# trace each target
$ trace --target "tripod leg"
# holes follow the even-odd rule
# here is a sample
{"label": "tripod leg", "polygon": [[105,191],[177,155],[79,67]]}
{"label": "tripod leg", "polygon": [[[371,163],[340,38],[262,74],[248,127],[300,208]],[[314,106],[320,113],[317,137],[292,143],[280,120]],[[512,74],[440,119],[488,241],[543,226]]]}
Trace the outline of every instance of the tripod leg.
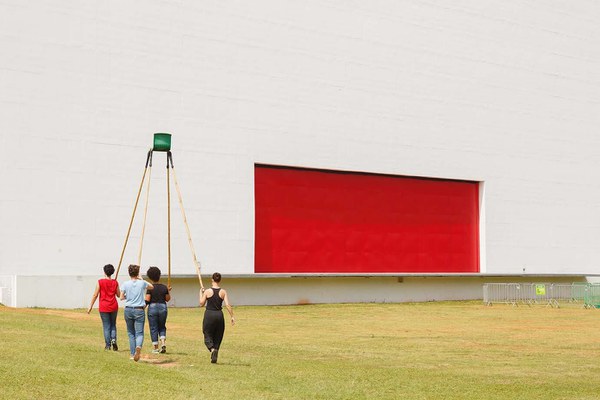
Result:
{"label": "tripod leg", "polygon": [[171,158],[171,154],[170,150],[167,154],[167,201],[168,235],[168,287],[171,287],[171,237],[170,239],[171,234],[170,201],[170,176],[169,163]]}
{"label": "tripod leg", "polygon": [[172,163],[172,157],[171,160],[171,169],[173,176],[175,185],[177,192],[180,208],[182,215],[188,238],[188,241],[192,255],[194,264],[198,277],[201,288],[204,289],[203,283],[201,278],[200,265],[199,261],[197,259],[193,244],[189,227],[184,209],[181,192],[178,183],[174,167]]}
{"label": "tripod leg", "polygon": [[144,213],[144,217],[142,226],[142,230],[141,234],[139,251],[137,265],[141,266],[142,251],[143,247],[144,237],[146,225],[149,197],[151,179],[152,167],[152,158],[151,156],[148,172],[148,177],[146,191],[146,195]]}
{"label": "tripod leg", "polygon": [[126,248],[130,234],[140,196],[148,167],[149,163],[151,162],[152,154],[152,150],[149,150],[147,157],[146,164],[142,178],[136,198],[133,212],[130,221],[127,233],[117,268],[114,279],[115,281],[118,277],[118,276]]}

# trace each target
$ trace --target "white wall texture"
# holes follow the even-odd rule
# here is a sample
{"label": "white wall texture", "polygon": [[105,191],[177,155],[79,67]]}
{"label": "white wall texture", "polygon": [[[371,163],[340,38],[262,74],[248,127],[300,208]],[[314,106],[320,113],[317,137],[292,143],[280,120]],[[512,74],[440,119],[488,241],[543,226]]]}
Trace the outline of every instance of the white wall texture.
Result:
{"label": "white wall texture", "polygon": [[[0,275],[79,276],[100,275],[103,264],[117,264],[153,132],[172,132],[174,161],[196,250],[206,273],[252,274],[254,241],[253,168],[254,162],[380,173],[485,181],[485,229],[482,270],[488,273],[597,274],[600,256],[600,134],[600,3],[582,0],[522,1],[344,1],[105,1],[101,2],[0,0],[0,183]],[[153,264],[166,268],[166,193],[164,153],[155,155],[142,267]],[[195,273],[173,190],[173,274]],[[137,260],[142,214],[138,212],[123,266]]]}

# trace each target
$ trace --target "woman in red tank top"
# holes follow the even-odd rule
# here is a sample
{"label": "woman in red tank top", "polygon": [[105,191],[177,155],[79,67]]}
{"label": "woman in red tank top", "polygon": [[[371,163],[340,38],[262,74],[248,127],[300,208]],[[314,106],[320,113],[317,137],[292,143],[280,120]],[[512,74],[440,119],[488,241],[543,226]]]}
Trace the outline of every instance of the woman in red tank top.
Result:
{"label": "woman in red tank top", "polygon": [[118,311],[118,306],[117,299],[120,295],[120,289],[117,281],[110,278],[115,270],[113,265],[107,263],[104,268],[105,277],[98,280],[90,305],[87,311],[89,315],[97,298],[100,297],[99,304],[99,311],[103,325],[103,331],[105,342],[105,350],[113,349],[114,351],[118,351],[117,339],[116,322]]}

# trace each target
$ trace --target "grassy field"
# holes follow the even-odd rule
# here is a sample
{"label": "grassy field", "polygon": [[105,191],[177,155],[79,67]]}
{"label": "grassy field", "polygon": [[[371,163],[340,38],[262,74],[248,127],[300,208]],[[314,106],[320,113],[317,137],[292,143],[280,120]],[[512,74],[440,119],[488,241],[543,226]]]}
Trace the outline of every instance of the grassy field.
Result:
{"label": "grassy field", "polygon": [[81,310],[21,309],[0,308],[0,336],[2,343],[0,362],[0,398],[12,399],[128,399],[145,397],[179,399],[570,399],[600,399],[600,311],[573,307],[557,309],[541,307],[484,306],[478,301],[409,304],[352,304],[261,307],[236,307],[236,327],[227,326],[218,364],[210,364],[208,351],[203,346],[201,329],[202,309],[170,309],[168,323],[168,354],[151,355],[147,327],[142,360],[138,363],[129,360],[127,336],[121,309],[119,317],[119,352],[104,352],[100,317],[96,314],[88,315]]}

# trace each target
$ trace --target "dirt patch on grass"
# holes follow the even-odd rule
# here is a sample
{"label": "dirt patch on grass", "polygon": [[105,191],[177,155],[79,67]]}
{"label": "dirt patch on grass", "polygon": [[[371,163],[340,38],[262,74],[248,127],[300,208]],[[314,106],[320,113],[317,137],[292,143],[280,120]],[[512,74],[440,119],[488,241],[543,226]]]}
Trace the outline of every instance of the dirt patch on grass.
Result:
{"label": "dirt patch on grass", "polygon": [[27,313],[25,314],[45,315],[49,315],[63,317],[72,319],[77,320],[85,320],[89,318],[91,314],[84,313],[75,311],[63,310],[48,309],[28,308],[8,308],[2,308],[3,311],[12,312],[20,314]]}
{"label": "dirt patch on grass", "polygon": [[[59,310],[43,310],[43,314],[47,315],[51,315],[63,317],[72,319],[77,320],[84,320],[89,318],[89,315],[86,313],[75,312],[71,311]],[[97,315],[97,310],[96,313]]]}
{"label": "dirt patch on grass", "polygon": [[171,358],[155,357],[157,356],[149,355],[141,355],[140,360],[138,361],[143,362],[149,364],[156,365],[161,367],[168,368],[176,367],[178,364],[176,361]]}

